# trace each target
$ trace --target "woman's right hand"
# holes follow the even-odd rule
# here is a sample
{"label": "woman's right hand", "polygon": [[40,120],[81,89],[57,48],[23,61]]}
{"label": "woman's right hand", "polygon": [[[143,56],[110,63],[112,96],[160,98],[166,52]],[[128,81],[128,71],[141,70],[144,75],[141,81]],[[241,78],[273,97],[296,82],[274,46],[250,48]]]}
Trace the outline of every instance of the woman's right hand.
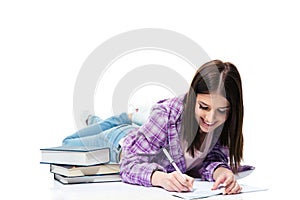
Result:
{"label": "woman's right hand", "polygon": [[194,178],[184,174],[183,176],[179,173],[176,171],[170,173],[166,173],[161,171],[156,171],[152,174],[151,181],[152,185],[161,187],[169,191],[184,192],[191,191],[193,190],[193,186]]}

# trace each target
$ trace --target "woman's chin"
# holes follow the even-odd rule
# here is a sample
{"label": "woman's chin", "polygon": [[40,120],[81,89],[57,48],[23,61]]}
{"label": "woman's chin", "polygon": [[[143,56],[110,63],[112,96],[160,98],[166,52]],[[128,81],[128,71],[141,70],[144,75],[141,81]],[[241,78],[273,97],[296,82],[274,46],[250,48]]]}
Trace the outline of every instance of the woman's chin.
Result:
{"label": "woman's chin", "polygon": [[200,128],[202,132],[208,133],[210,131],[207,127],[200,125]]}
{"label": "woman's chin", "polygon": [[200,127],[201,131],[206,133],[211,132],[216,128],[213,126],[204,125],[200,124]]}

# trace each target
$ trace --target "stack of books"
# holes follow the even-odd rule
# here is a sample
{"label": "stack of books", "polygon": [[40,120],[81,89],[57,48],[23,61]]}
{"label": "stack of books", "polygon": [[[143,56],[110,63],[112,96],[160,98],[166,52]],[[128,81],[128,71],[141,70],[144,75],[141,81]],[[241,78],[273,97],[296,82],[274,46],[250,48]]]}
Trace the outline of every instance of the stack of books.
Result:
{"label": "stack of books", "polygon": [[44,148],[40,149],[41,151],[41,164],[50,164],[50,172],[54,174],[54,179],[58,181],[63,184],[91,183],[104,182],[121,181],[120,174],[120,168],[118,163],[110,163],[110,153],[109,148],[85,147],[79,147],[57,146],[58,147]]}

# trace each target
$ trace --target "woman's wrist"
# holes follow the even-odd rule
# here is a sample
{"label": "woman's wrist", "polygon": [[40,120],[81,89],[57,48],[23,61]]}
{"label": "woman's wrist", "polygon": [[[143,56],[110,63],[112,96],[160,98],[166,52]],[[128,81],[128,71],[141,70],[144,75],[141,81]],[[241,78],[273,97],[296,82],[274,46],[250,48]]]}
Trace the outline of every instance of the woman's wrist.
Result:
{"label": "woman's wrist", "polygon": [[166,174],[165,172],[159,171],[155,171],[152,173],[151,180],[151,184],[154,186],[161,186],[161,181]]}
{"label": "woman's wrist", "polygon": [[215,180],[222,174],[224,174],[224,172],[229,171],[230,171],[230,170],[224,167],[220,166],[221,167],[217,167],[213,173],[213,179]]}

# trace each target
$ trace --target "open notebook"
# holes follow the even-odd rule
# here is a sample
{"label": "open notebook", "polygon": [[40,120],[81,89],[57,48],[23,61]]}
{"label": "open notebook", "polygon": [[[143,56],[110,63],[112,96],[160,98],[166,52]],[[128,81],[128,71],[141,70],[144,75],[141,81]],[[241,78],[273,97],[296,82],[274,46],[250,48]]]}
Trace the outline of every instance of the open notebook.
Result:
{"label": "open notebook", "polygon": [[[194,185],[194,190],[191,192],[170,192],[171,195],[182,198],[183,199],[197,199],[204,198],[216,195],[220,195],[223,194],[223,189],[213,190],[211,190],[212,187],[214,183],[205,181],[195,180]],[[255,187],[243,184],[239,184],[242,186],[242,193],[250,192],[263,191],[268,189],[264,188]]]}

